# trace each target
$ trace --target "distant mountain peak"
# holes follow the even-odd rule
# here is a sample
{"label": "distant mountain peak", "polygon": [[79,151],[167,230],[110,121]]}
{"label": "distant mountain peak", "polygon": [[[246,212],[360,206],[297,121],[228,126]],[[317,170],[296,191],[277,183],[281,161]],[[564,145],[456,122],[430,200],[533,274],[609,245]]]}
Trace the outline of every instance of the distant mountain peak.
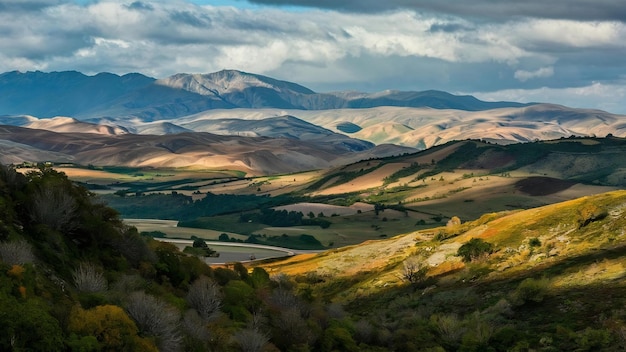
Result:
{"label": "distant mountain peak", "polygon": [[234,70],[222,70],[217,72],[205,74],[176,74],[167,78],[158,80],[156,83],[173,88],[183,89],[201,95],[211,95],[220,96],[232,93],[242,92],[248,89],[259,89],[263,88],[283,93],[294,92],[298,94],[316,94],[312,90],[294,83],[283,81],[260,75]]}

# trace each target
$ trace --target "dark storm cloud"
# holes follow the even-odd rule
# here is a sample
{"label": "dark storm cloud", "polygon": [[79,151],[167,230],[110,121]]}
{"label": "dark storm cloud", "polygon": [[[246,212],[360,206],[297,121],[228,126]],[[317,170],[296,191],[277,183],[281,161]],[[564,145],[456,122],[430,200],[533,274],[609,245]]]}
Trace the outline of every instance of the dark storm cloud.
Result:
{"label": "dark storm cloud", "polygon": [[626,21],[626,7],[623,0],[554,0],[550,1],[538,0],[497,0],[477,0],[469,1],[447,0],[346,0],[339,1],[332,0],[248,0],[252,3],[270,5],[300,6],[350,12],[373,13],[405,9],[461,16],[467,16],[500,20],[512,17],[524,17],[579,20],[605,20]]}
{"label": "dark storm cloud", "polygon": [[467,27],[467,26],[455,23],[437,23],[432,25],[431,25],[428,31],[432,33],[440,32],[451,33],[471,30],[471,28]]}
{"label": "dark storm cloud", "polygon": [[211,25],[211,20],[209,16],[199,15],[190,11],[174,11],[170,14],[170,18],[175,22],[188,25],[195,27],[206,27]]}
{"label": "dark storm cloud", "polygon": [[147,3],[139,1],[136,1],[132,3],[128,5],[127,4],[127,8],[135,10],[145,10],[150,11],[154,10],[154,7],[151,5]]}
{"label": "dark storm cloud", "polygon": [[37,11],[49,7],[57,5],[66,2],[61,0],[2,0],[0,3],[0,12],[10,12],[8,11],[24,12]]}

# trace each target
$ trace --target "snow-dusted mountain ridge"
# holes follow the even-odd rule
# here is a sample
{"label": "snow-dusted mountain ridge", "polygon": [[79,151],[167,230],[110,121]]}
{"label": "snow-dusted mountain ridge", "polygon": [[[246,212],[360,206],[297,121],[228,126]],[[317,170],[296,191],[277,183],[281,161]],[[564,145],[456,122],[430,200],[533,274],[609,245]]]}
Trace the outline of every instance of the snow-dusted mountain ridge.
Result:
{"label": "snow-dusted mountain ridge", "polygon": [[0,75],[0,115],[31,115],[39,117],[70,116],[80,120],[111,117],[118,118],[136,117],[144,121],[165,120],[193,114],[212,109],[253,108],[269,108],[311,110],[321,110],[345,108],[366,108],[382,106],[423,107],[477,111],[505,107],[521,107],[525,104],[509,102],[483,102],[471,96],[458,96],[439,91],[405,92],[389,90],[377,93],[342,92],[318,93],[295,83],[283,81],[260,75],[233,70],[225,70],[207,74],[178,74],[159,80],[138,74],[129,74],[122,76],[106,73],[90,76],[74,71],[45,73],[41,72],[8,72]]}

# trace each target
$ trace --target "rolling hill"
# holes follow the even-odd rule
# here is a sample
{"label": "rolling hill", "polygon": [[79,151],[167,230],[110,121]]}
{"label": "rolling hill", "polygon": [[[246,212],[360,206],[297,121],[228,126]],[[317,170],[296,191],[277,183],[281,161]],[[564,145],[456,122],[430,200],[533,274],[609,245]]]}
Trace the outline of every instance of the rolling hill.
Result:
{"label": "rolling hill", "polygon": [[49,161],[82,164],[172,168],[181,167],[239,170],[251,174],[267,174],[286,173],[314,169],[321,169],[370,157],[406,153],[413,149],[398,147],[375,147],[369,143],[347,138],[341,135],[335,136],[329,132],[317,140],[311,141],[287,138],[221,136],[202,132],[172,134],[163,136],[151,135],[61,132],[10,126],[0,126],[0,140],[12,148],[1,148],[0,161],[4,163],[39,162]]}
{"label": "rolling hill", "polygon": [[327,171],[315,182],[308,185],[305,191],[318,196],[356,199],[370,203],[379,203],[393,206],[401,204],[400,208],[422,214],[426,220],[437,214],[447,219],[457,215],[463,219],[474,219],[487,212],[534,207],[626,187],[626,161],[625,154],[626,143],[623,138],[570,138],[551,141],[505,145],[490,144],[474,140],[449,143],[412,154],[376,160],[368,160]]}
{"label": "rolling hill", "polygon": [[[408,232],[440,226],[455,218],[465,221],[472,221],[487,213],[528,209],[619,189],[626,187],[626,141],[622,138],[605,138],[567,138],[550,141],[504,145],[491,144],[475,140],[452,142],[415,153],[383,158],[371,158],[329,169],[283,175],[235,178],[231,175],[196,174],[194,179],[189,179],[190,175],[170,170],[137,170],[124,174],[124,183],[111,175],[99,174],[108,168],[94,171],[69,168],[62,169],[71,177],[99,191],[107,202],[129,218],[160,218],[180,221],[179,226],[210,230],[207,239],[217,240],[220,231],[247,237],[254,235],[264,238],[288,238],[305,234],[312,236],[324,246],[338,248]],[[305,220],[278,224],[265,213],[274,211],[299,212]],[[217,202],[223,205],[216,208],[211,206]],[[178,204],[166,207],[159,204]],[[141,178],[132,175],[141,172]]]}
{"label": "rolling hill", "polygon": [[604,136],[609,135],[626,136],[626,117],[596,110],[575,109],[551,104],[537,104],[532,106],[519,108],[503,108],[484,111],[442,110],[426,108],[382,107],[362,109],[308,110],[263,109],[213,109],[180,118],[147,122],[136,119],[117,118],[93,119],[82,121],[65,119],[62,127],[58,123],[61,119],[38,119],[34,117],[12,116],[0,117],[0,123],[37,128],[43,128],[53,131],[83,131],[117,133],[155,134],[160,135],[195,131],[226,135],[280,137],[301,139],[305,134],[310,138],[324,138],[333,135],[335,139],[343,135],[376,144],[394,144],[419,149],[424,149],[456,140],[471,138],[502,144],[555,139],[573,136]]}
{"label": "rolling hill", "polygon": [[[501,144],[554,139],[573,136],[604,136],[611,134],[618,136],[626,136],[626,117],[596,110],[575,109],[551,104],[536,104],[528,107],[512,108],[502,108],[480,111],[422,108],[392,107],[391,106],[362,109],[311,110],[253,109],[211,110],[170,121],[182,127],[192,126],[196,128],[205,125],[208,132],[214,121],[229,118],[236,118],[244,120],[260,120],[283,115],[291,115],[330,130],[377,144],[388,143],[423,149],[455,140],[472,139],[480,139]],[[120,120],[121,125],[127,123]],[[128,122],[127,127],[134,124]]]}

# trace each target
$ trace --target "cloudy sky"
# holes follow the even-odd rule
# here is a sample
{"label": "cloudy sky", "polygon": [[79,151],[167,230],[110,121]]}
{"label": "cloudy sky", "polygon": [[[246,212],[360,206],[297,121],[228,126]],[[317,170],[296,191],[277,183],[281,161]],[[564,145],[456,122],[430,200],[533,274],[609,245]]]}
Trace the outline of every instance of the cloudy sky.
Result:
{"label": "cloudy sky", "polygon": [[626,114],[626,7],[623,0],[467,0],[165,0],[155,1],[91,0],[0,0],[0,71],[52,71],[75,70],[90,74],[106,71],[119,74],[138,72],[160,79],[175,73],[207,73],[225,69],[235,69],[299,83],[319,92],[349,89],[370,92],[388,89],[419,90],[435,89],[474,95],[485,100],[546,101],[577,107],[596,108]]}

